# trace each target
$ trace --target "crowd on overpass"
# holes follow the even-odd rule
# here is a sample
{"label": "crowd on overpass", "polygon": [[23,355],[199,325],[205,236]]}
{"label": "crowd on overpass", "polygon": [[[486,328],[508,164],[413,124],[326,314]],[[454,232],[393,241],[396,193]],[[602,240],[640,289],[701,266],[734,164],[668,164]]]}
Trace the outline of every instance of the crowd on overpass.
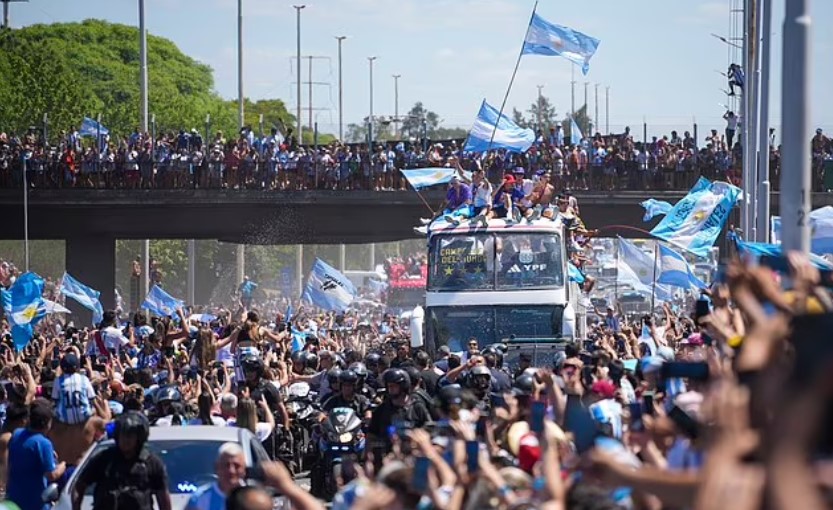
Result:
{"label": "crowd on overpass", "polygon": [[[38,129],[32,129],[19,136],[0,132],[0,188],[20,187],[25,166],[29,186],[36,188],[204,189],[313,190],[405,190],[408,185],[398,171],[402,169],[451,165],[456,158],[467,169],[482,167],[491,181],[498,183],[506,169],[524,168],[528,177],[543,169],[550,171],[556,187],[597,191],[632,190],[685,190],[700,176],[740,183],[742,147],[734,133],[738,123],[729,118],[724,134],[713,130],[702,140],[695,140],[688,131],[637,142],[628,127],[622,134],[597,134],[572,145],[559,125],[540,133],[528,153],[520,154],[498,150],[485,153],[463,152],[464,140],[432,141],[376,142],[372,144],[335,142],[320,146],[299,146],[291,132],[284,136],[274,130],[257,137],[250,127],[230,137],[219,131],[208,140],[195,130],[162,133],[154,138],[137,130],[126,136],[103,137],[98,141],[80,136],[77,130],[63,131],[46,145]],[[830,140],[819,130],[813,140],[815,191],[831,188],[824,181],[824,165],[833,153]],[[780,172],[780,148],[773,143],[769,161],[775,189]]]}

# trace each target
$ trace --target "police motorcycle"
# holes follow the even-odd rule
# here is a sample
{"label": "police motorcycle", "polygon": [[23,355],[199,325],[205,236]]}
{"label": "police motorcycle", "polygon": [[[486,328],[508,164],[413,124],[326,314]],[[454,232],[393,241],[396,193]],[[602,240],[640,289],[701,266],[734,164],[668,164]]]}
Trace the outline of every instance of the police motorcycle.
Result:
{"label": "police motorcycle", "polygon": [[321,423],[318,445],[319,455],[319,474],[323,474],[323,487],[314,487],[322,492],[318,495],[329,502],[339,489],[342,472],[343,461],[347,456],[358,458],[363,457],[365,446],[365,435],[362,429],[363,421],[353,408],[345,407],[337,407],[330,411],[327,416]]}

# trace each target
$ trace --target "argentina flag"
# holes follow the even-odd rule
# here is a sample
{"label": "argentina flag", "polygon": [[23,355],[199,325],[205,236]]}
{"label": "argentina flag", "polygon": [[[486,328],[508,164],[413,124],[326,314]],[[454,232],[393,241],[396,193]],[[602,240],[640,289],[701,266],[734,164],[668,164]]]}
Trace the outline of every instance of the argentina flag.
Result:
{"label": "argentina flag", "polygon": [[302,295],[302,300],[315,306],[326,310],[343,311],[349,307],[356,295],[356,290],[351,281],[341,273],[320,259],[317,259],[309,275],[305,289]]}
{"label": "argentina flag", "polygon": [[695,276],[690,265],[682,255],[667,247],[659,245],[659,266],[657,282],[687,289],[702,289],[706,288],[706,284],[701,280]]}
{"label": "argentina flag", "polygon": [[85,117],[82,122],[81,127],[79,131],[80,136],[87,137],[96,137],[100,135],[103,136],[109,134],[109,130],[97,121],[88,117]]}
{"label": "argentina flag", "polygon": [[662,201],[651,198],[640,203],[640,205],[646,210],[643,217],[643,222],[647,222],[654,218],[654,217],[668,214],[673,209],[673,205],[666,201]]}
{"label": "argentina flag", "polygon": [[464,151],[469,152],[483,152],[493,149],[504,149],[514,152],[524,152],[535,142],[535,135],[532,129],[522,128],[516,124],[489,104],[484,99],[478,114],[468,136]]}
{"label": "argentina flag", "polygon": [[171,296],[161,288],[155,284],[148,293],[141,307],[148,310],[157,315],[162,316],[174,316],[177,309],[183,306],[184,302]]}
{"label": "argentina flag", "polygon": [[63,276],[59,291],[65,296],[71,298],[89,310],[93,313],[92,320],[94,325],[99,324],[103,317],[103,308],[100,301],[100,292],[84,285],[65,272]]}
{"label": "argentina flag", "polygon": [[550,56],[561,56],[581,66],[584,75],[589,71],[589,61],[596,51],[600,40],[564,26],[553,24],[545,20],[535,13],[530,22],[523,47],[522,54],[530,54]]}
{"label": "argentina flag", "polygon": [[28,272],[20,276],[9,290],[0,289],[0,296],[5,314],[10,323],[12,339],[17,351],[22,351],[32,338],[34,333],[34,326],[46,315],[46,307],[42,297],[44,281],[40,276],[34,273]]}
{"label": "argentina flag", "polygon": [[723,182],[711,182],[702,176],[688,194],[676,204],[650,234],[671,244],[700,256],[706,256],[720,233],[741,192],[736,186]]}
{"label": "argentina flag", "polygon": [[[448,183],[454,175],[459,175],[455,168],[445,167],[437,167],[433,168],[427,168],[400,170],[403,175],[411,186],[417,190],[436,185]],[[467,176],[470,180],[470,172],[464,172]]]}
{"label": "argentina flag", "polygon": [[579,127],[574,118],[571,118],[571,125],[570,130],[571,144],[575,146],[579,146],[583,137],[582,133]]}
{"label": "argentina flag", "polygon": [[[811,211],[808,215],[811,233],[811,244],[810,251],[816,255],[833,254],[833,206],[827,206]],[[773,243],[780,244],[781,238],[781,220],[780,216],[773,216],[771,219],[771,238]]]}

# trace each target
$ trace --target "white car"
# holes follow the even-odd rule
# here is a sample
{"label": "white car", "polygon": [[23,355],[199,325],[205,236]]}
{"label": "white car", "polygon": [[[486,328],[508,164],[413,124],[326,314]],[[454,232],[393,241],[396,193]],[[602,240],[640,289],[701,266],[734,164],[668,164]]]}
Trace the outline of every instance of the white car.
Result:
{"label": "white car", "polygon": [[[269,459],[267,453],[255,435],[248,430],[235,427],[213,426],[173,426],[169,427],[151,427],[147,448],[159,457],[166,466],[173,510],[183,510],[192,494],[200,487],[215,481],[214,466],[218,450],[223,443],[230,442],[241,444],[245,455],[247,468]],[[80,473],[84,470],[93,454],[97,453],[114,445],[114,441],[110,439],[95,444],[87,452],[63,490],[59,492],[56,485],[52,484],[44,491],[43,498],[46,503],[53,503],[53,510],[72,510],[71,492]],[[94,485],[87,488],[82,505],[82,510],[90,510],[93,506],[93,496]]]}

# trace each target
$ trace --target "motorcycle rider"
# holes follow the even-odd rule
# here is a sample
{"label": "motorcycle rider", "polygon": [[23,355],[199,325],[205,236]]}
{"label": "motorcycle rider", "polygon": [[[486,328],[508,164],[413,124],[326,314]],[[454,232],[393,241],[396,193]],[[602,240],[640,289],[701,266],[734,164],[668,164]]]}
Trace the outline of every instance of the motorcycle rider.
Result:
{"label": "motorcycle rider", "polygon": [[259,402],[262,396],[264,397],[270,409],[276,416],[276,421],[283,424],[284,427],[289,428],[289,419],[280,392],[276,387],[263,377],[264,371],[264,365],[261,357],[253,355],[246,355],[241,358],[240,363],[241,369],[244,376],[243,386],[248,388],[250,396],[255,402]]}
{"label": "motorcycle rider", "polygon": [[477,365],[472,368],[464,379],[466,387],[470,390],[476,400],[476,407],[486,414],[490,411],[491,405],[490,391],[492,384],[492,375],[490,370],[484,365]]}
{"label": "motorcycle rider", "polygon": [[365,358],[365,365],[368,369],[368,373],[365,383],[366,381],[367,386],[374,390],[378,390],[381,386],[380,376],[381,374],[381,355],[376,352],[370,352]]}
{"label": "motorcycle rider", "polygon": [[154,400],[155,406],[152,415],[151,425],[158,426],[163,426],[182,425],[186,422],[184,410],[181,403],[182,397],[180,390],[175,385],[159,387],[154,396]]}
{"label": "motorcycle rider", "polygon": [[368,427],[369,443],[374,453],[374,461],[381,465],[384,455],[389,451],[392,444],[392,438],[389,432],[392,425],[395,432],[411,428],[421,428],[432,421],[429,411],[425,408],[420,399],[413,398],[410,393],[411,387],[410,377],[403,369],[392,368],[383,372],[382,379],[386,390],[384,400],[372,413],[371,419]]}
{"label": "motorcycle rider", "polygon": [[356,391],[356,387],[359,379],[356,373],[351,368],[340,372],[339,377],[340,392],[327,399],[322,406],[322,411],[329,412],[338,407],[345,407],[353,409],[357,415],[363,418],[370,418],[368,411],[370,406],[370,400]]}
{"label": "motorcycle rider", "polygon": [[415,400],[420,400],[425,407],[431,414],[433,419],[437,418],[436,412],[432,407],[433,399],[424,389],[424,383],[420,375],[420,370],[414,366],[410,365],[402,368],[407,372],[412,384],[411,394]]}
{"label": "motorcycle rider", "polygon": [[376,392],[366,384],[369,373],[364,363],[359,361],[351,364],[349,368],[355,372],[358,377],[358,381],[356,384],[356,391],[360,394],[368,398],[372,402],[376,397]]}

